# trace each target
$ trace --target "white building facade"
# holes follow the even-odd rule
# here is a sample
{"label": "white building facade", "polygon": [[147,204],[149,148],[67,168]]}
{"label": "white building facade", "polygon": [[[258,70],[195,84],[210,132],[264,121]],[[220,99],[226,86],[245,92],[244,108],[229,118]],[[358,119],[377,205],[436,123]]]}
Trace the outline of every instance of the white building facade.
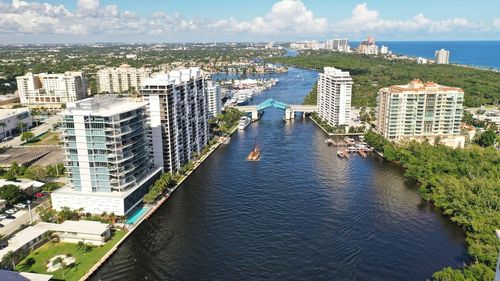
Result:
{"label": "white building facade", "polygon": [[222,101],[221,100],[221,90],[218,84],[212,80],[208,80],[207,83],[206,93],[207,97],[208,111],[208,117],[210,118],[214,118],[219,114],[221,114]]}
{"label": "white building facade", "polygon": [[[438,137],[443,140],[460,135],[461,131],[460,127],[463,113],[463,109],[464,93],[462,89],[458,88],[444,86],[431,82],[424,83],[419,80],[415,80],[406,85],[396,85],[386,88],[382,88],[379,92],[377,100],[378,105],[377,130],[380,134],[389,139],[393,140],[406,139],[433,138]],[[463,146],[463,143],[449,144],[454,147]],[[455,139],[460,142],[459,138]]]}
{"label": "white building facade", "polygon": [[150,157],[147,118],[145,114],[145,103],[132,102],[112,96],[99,96],[68,104],[68,109],[61,113],[62,119],[61,125],[64,144],[66,170],[70,179],[71,184],[51,194],[53,207],[59,210],[66,206],[72,209],[82,208],[87,212],[99,214],[103,212],[125,215],[142,201],[143,196],[148,192],[149,187],[161,170],[154,168]]}
{"label": "white building facade", "polygon": [[115,68],[110,67],[101,69],[97,72],[97,79],[98,93],[121,93],[133,91],[138,91],[141,85],[145,80],[151,76],[152,70],[148,68],[134,68],[129,66],[131,65],[124,64],[119,67]]}
{"label": "white building facade", "polygon": [[26,131],[27,129],[32,127],[32,120],[30,110],[29,108],[19,108],[15,109],[0,109],[0,140],[9,137],[16,135],[22,131]]}
{"label": "white building facade", "polygon": [[148,114],[151,122],[153,155],[155,167],[161,167],[167,172],[176,172],[185,164],[192,159],[195,154],[200,154],[202,149],[208,144],[209,138],[208,118],[207,85],[206,78],[199,68],[189,68],[174,71],[148,79],[143,84],[140,91],[143,98],[148,104]]}
{"label": "white building facade", "polygon": [[317,107],[319,117],[332,126],[349,125],[351,106],[352,87],[353,83],[352,79],[349,73],[332,67],[325,67],[324,72],[319,74],[317,90]]}
{"label": "white building facade", "polygon": [[435,63],[438,64],[449,64],[449,51],[444,49],[442,49],[435,52]]}
{"label": "white building facade", "polygon": [[35,106],[58,107],[62,104],[73,102],[85,98],[87,95],[87,80],[84,72],[66,72],[63,74],[50,74],[44,73],[38,74],[28,73],[23,76],[16,77],[19,96],[21,103]]}

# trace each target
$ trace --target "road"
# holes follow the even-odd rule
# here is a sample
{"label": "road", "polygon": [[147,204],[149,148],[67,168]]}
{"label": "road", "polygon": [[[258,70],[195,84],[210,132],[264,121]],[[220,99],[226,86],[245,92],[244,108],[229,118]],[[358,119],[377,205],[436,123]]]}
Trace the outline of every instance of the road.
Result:
{"label": "road", "polygon": [[[40,135],[52,129],[53,125],[60,121],[60,116],[56,115],[55,115],[46,119],[44,123],[38,126],[31,129],[30,132],[31,132],[36,136]],[[24,143],[21,139],[21,135],[14,137],[13,139],[6,142],[2,143],[2,146],[11,147],[19,146],[23,144]]]}

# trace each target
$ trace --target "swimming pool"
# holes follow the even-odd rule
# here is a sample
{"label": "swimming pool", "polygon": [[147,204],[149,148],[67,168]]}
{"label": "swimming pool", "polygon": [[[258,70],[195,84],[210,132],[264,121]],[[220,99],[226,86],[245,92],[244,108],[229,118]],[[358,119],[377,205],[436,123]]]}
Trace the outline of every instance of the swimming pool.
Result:
{"label": "swimming pool", "polygon": [[127,224],[134,224],[147,212],[149,208],[145,207],[142,208],[137,210],[131,215],[131,216],[127,218],[126,223]]}

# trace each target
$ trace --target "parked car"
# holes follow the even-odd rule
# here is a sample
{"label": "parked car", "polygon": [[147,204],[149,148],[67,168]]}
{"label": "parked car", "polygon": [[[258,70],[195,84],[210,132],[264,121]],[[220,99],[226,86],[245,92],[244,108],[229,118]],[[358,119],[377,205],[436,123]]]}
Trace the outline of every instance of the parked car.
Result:
{"label": "parked car", "polygon": [[8,216],[4,214],[0,214],[0,219],[6,219],[7,217]]}
{"label": "parked car", "polygon": [[11,215],[17,212],[16,209],[12,208],[13,209],[9,209],[5,211],[7,214],[11,214]]}
{"label": "parked car", "polygon": [[21,209],[25,209],[27,206],[28,205],[21,203],[19,203],[13,206],[17,207],[15,208]]}

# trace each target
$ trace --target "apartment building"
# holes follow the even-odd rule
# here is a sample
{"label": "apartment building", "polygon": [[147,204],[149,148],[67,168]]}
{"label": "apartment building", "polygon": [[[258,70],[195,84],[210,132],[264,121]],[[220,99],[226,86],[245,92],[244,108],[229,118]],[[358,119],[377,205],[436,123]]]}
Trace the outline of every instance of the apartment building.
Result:
{"label": "apartment building", "polygon": [[73,210],[82,208],[87,212],[99,214],[103,212],[125,215],[142,201],[143,197],[161,170],[154,168],[150,157],[146,108],[146,102],[133,102],[110,95],[85,99],[74,103],[70,103],[65,111],[61,112],[61,126],[65,155],[65,165],[71,184],[51,194],[53,207],[59,210],[66,206]]}
{"label": "apartment building", "polygon": [[134,68],[126,64],[124,64],[119,67],[115,68],[109,67],[102,69],[97,72],[97,81],[98,93],[121,93],[134,91],[138,91],[141,85],[145,80],[151,76],[152,70],[148,68]]}
{"label": "apartment building", "polygon": [[0,140],[9,137],[13,136],[21,132],[21,131],[25,131],[32,127],[32,120],[30,110],[29,108],[23,107],[24,108],[10,109],[0,109]]}
{"label": "apartment building", "polygon": [[23,76],[16,77],[19,96],[21,104],[26,104],[34,106],[56,107],[60,107],[60,105],[76,101],[85,98],[87,95],[87,80],[84,72],[66,72],[63,74],[54,74],[42,73],[38,74],[28,73]]}
{"label": "apartment building", "polygon": [[175,172],[192,159],[195,154],[200,154],[201,150],[208,144],[209,139],[207,89],[207,80],[200,69],[196,67],[171,71],[166,74],[161,74],[146,80],[141,87],[140,93],[148,104],[148,112],[152,133],[153,156],[155,167],[162,167],[166,171]]}
{"label": "apartment building", "polygon": [[463,110],[464,93],[462,89],[440,85],[433,82],[423,82],[419,80],[414,80],[406,85],[396,85],[380,89],[377,100],[378,106],[377,131],[386,138],[394,140],[405,139],[420,139],[427,138],[430,140],[438,137],[451,146],[455,147],[464,145],[460,138],[451,138],[460,135],[461,131],[460,126],[462,118]]}
{"label": "apartment building", "polygon": [[444,49],[440,49],[440,50],[435,51],[435,63],[438,64],[449,64],[449,51]]}
{"label": "apartment building", "polygon": [[324,72],[319,74],[317,90],[317,97],[318,113],[319,117],[327,122],[332,126],[349,125],[351,106],[351,99],[353,82],[349,73],[333,67],[325,67]]}
{"label": "apartment building", "polygon": [[222,102],[221,99],[221,90],[219,86],[216,82],[209,80],[207,82],[206,94],[207,96],[208,114],[208,118],[214,118],[219,114],[221,113]]}

